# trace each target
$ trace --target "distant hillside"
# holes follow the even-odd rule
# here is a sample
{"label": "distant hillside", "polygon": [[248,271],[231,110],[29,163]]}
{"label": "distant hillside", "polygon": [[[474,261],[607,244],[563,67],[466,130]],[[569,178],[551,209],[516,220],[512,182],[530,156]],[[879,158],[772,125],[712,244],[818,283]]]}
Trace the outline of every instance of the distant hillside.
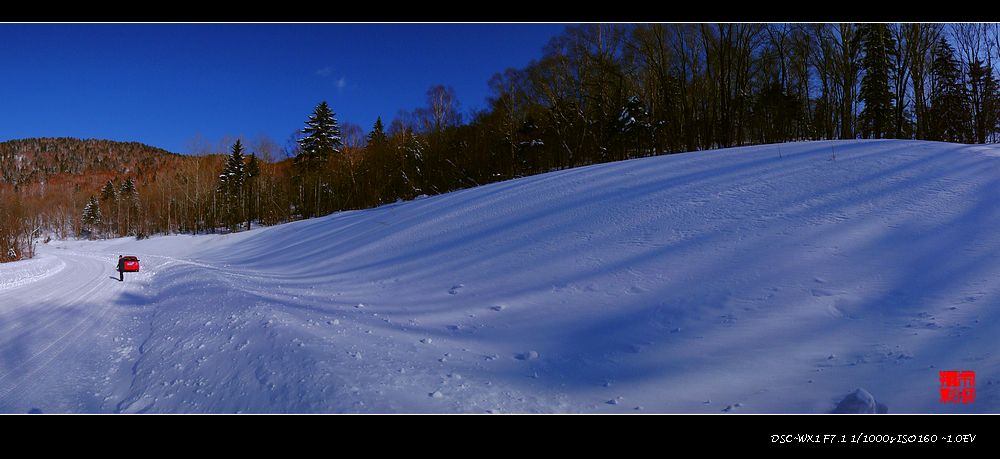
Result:
{"label": "distant hillside", "polygon": [[[0,240],[1,262],[30,258],[33,252],[32,241],[49,236],[62,239],[73,237],[114,237],[163,233],[216,231],[227,207],[219,205],[218,180],[226,159],[223,154],[183,155],[140,143],[63,137],[59,138],[31,138],[0,142]],[[274,163],[265,161],[258,166],[253,196],[241,204],[259,224],[272,224],[292,219],[290,201],[295,191],[289,173],[291,162],[287,160]],[[84,223],[84,208],[97,208]]]}
{"label": "distant hillside", "polygon": [[30,138],[0,142],[0,184],[20,186],[45,181],[51,177],[64,174],[79,175],[88,175],[94,173],[102,175],[129,175],[144,176],[146,171],[155,171],[161,167],[171,158],[177,158],[181,155],[137,142],[122,142],[106,140],[59,137],[60,138]]}

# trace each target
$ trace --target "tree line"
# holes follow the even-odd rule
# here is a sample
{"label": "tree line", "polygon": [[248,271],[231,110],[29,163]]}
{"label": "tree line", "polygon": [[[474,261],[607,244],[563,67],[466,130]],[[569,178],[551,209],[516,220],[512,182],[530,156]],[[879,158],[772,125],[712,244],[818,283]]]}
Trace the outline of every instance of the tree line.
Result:
{"label": "tree line", "polygon": [[[484,109],[464,114],[452,88],[440,85],[428,89],[425,106],[397,113],[387,126],[380,117],[366,132],[351,123],[341,124],[326,101],[318,104],[286,147],[264,138],[236,140],[228,153],[191,156],[144,154],[156,158],[155,164],[142,163],[59,184],[53,181],[0,188],[0,211],[26,224],[0,224],[0,260],[16,259],[26,253],[32,236],[47,231],[58,236],[143,236],[156,233],[235,231],[256,223],[267,225],[344,210],[365,208],[548,171],[604,162],[696,150],[803,140],[874,138],[918,139],[970,143],[996,142],[1000,131],[1000,94],[992,62],[1000,56],[1000,33],[994,24],[588,24],[568,27],[544,47],[541,57],[524,67],[504,70],[488,81],[491,92]],[[30,177],[31,172],[11,166],[14,157],[0,153],[1,177]],[[57,155],[47,166],[53,171],[79,175],[80,164]]]}
{"label": "tree line", "polygon": [[[990,24],[589,24],[569,27],[544,48],[542,57],[526,66],[498,73],[488,82],[492,92],[486,107],[464,120],[453,90],[440,85],[428,89],[426,106],[398,114],[386,131],[379,118],[361,146],[328,149],[328,196],[318,213],[375,206],[385,203],[559,169],[610,161],[697,150],[804,140],[872,138],[918,139],[970,143],[996,142],[1000,128],[1000,94],[992,62],[1000,56],[1000,27]],[[303,215],[314,215],[307,204]]]}

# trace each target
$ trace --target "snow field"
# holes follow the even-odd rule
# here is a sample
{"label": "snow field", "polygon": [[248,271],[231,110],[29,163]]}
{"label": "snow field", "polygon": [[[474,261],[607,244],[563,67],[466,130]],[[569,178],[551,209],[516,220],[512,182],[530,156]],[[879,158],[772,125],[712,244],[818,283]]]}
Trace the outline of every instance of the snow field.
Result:
{"label": "snow field", "polygon": [[[39,259],[0,266],[0,412],[534,412],[827,413],[860,387],[891,412],[998,412],[999,359],[994,342],[1000,328],[1000,149],[930,142],[884,140],[791,143],[729,149],[641,159],[561,171],[400,203],[228,235],[154,237],[146,240],[76,241],[41,245]],[[940,404],[938,370],[972,370],[977,372],[977,400],[971,405]],[[118,253],[139,255],[144,270],[119,283],[113,269]]]}

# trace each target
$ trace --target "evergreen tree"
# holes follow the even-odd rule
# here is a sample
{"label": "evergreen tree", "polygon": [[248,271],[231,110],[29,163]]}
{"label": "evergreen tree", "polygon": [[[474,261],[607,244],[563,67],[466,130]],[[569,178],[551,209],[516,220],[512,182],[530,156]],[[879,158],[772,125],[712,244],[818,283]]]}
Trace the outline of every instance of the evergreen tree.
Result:
{"label": "evergreen tree", "polygon": [[306,126],[301,132],[305,136],[297,141],[301,150],[295,162],[306,162],[307,167],[311,168],[326,161],[330,155],[340,153],[343,145],[340,129],[334,114],[324,100],[316,106],[313,113],[306,122]]}
{"label": "evergreen tree", "polygon": [[[118,192],[113,181],[109,179],[101,190],[101,200],[103,201],[115,203],[117,206],[118,196]],[[114,223],[116,216],[113,211],[114,207],[111,207],[112,210],[105,222],[106,232],[110,234],[113,229],[112,227]]]}
{"label": "evergreen tree", "polygon": [[295,157],[296,179],[299,189],[298,203],[300,212],[305,218],[322,214],[331,201],[332,188],[328,182],[325,172],[330,156],[341,152],[343,145],[341,133],[334,114],[325,101],[317,105],[313,113],[306,122],[306,126],[301,132],[304,136],[298,140],[299,154]]}
{"label": "evergreen tree", "polygon": [[652,146],[652,134],[653,130],[648,111],[638,96],[634,95],[628,98],[619,115],[615,128],[614,136],[620,136],[622,146],[621,159],[629,159],[633,151],[638,157],[645,156],[644,150]]}
{"label": "evergreen tree", "polygon": [[246,174],[242,143],[238,138],[233,146],[222,172],[219,174],[217,192],[222,196],[222,217],[224,222],[231,230],[235,231],[237,223],[242,220],[243,196]]}
{"label": "evergreen tree", "polygon": [[984,134],[982,142],[996,142],[995,134],[1000,126],[1000,84],[993,74],[991,65],[985,66],[985,74],[982,86],[984,95],[983,106],[981,111],[983,120]]}
{"label": "evergreen tree", "polygon": [[859,96],[860,100],[864,102],[864,107],[859,117],[861,136],[868,138],[885,138],[891,129],[894,114],[892,102],[893,96],[889,88],[889,78],[892,65],[892,60],[895,53],[895,41],[888,24],[866,24],[862,30],[863,43],[865,54],[862,64],[865,74],[862,80]]}
{"label": "evergreen tree", "polygon": [[223,170],[219,175],[219,184],[217,190],[225,196],[230,197],[236,196],[242,188],[245,177],[245,159],[243,153],[243,146],[238,138],[231,148],[231,153],[227,160]]}
{"label": "evergreen tree", "polygon": [[393,153],[393,149],[389,145],[389,140],[380,117],[378,117],[367,137],[362,160],[358,165],[360,170],[361,182],[366,188],[361,194],[369,199],[370,204],[375,205],[394,201],[399,197],[394,195],[393,177],[399,170],[398,156]]}
{"label": "evergreen tree", "polygon": [[953,49],[942,36],[932,52],[933,61],[931,71],[932,78],[930,115],[931,121],[929,136],[931,140],[939,140],[953,142],[965,142],[969,137],[969,110],[968,97],[961,79],[961,72]]}
{"label": "evergreen tree", "polygon": [[132,178],[128,177],[120,186],[118,200],[119,208],[118,212],[119,222],[121,226],[122,211],[121,213],[121,207],[123,204],[125,209],[124,218],[124,227],[119,230],[120,235],[129,235],[133,233],[133,213],[138,213],[139,200],[137,188]]}
{"label": "evergreen tree", "polygon": [[368,145],[377,145],[381,146],[388,143],[388,138],[384,131],[383,123],[382,122],[380,116],[378,116],[376,121],[371,132],[369,133],[368,138]]}
{"label": "evergreen tree", "polygon": [[255,154],[251,154],[246,165],[244,182],[246,207],[246,226],[249,231],[252,221],[257,219],[259,206],[257,198],[259,194],[257,184],[261,171],[259,161]]}
{"label": "evergreen tree", "polygon": [[117,191],[112,180],[109,179],[106,183],[102,189],[101,194],[101,201],[115,201],[117,198]]}
{"label": "evergreen tree", "polygon": [[102,222],[103,218],[98,200],[95,196],[91,196],[84,207],[82,217],[82,223],[87,230],[93,232]]}
{"label": "evergreen tree", "polygon": [[133,180],[130,176],[121,185],[119,194],[120,198],[124,200],[133,202],[137,202],[138,198],[138,192]]}
{"label": "evergreen tree", "polygon": [[1000,99],[998,99],[998,85],[992,71],[992,67],[981,60],[978,60],[969,64],[968,75],[968,91],[973,117],[973,141],[977,143],[986,143],[997,130],[998,122],[998,108],[1000,108]]}

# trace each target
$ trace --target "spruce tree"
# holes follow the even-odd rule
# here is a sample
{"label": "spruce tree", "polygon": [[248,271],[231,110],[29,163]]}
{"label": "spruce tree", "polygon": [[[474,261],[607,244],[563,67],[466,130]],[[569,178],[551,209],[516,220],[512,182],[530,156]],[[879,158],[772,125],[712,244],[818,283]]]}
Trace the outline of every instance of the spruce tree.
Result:
{"label": "spruce tree", "polygon": [[244,197],[246,204],[246,227],[248,231],[251,226],[251,222],[257,218],[258,210],[257,198],[258,192],[257,182],[261,172],[259,161],[255,154],[250,154],[245,170],[244,187]]}
{"label": "spruce tree", "polygon": [[117,191],[112,180],[109,179],[106,183],[102,189],[101,194],[101,200],[106,201],[113,201],[117,199]]}
{"label": "spruce tree", "polygon": [[[101,190],[101,200],[117,204],[118,198],[118,192],[113,181],[109,179]],[[106,230],[107,233],[111,233],[113,229],[112,226],[116,218],[113,211],[114,207],[110,207],[111,211],[105,222]]]}
{"label": "spruce tree", "polygon": [[984,132],[982,142],[995,142],[997,129],[1000,128],[1000,84],[994,76],[992,70],[992,66],[988,64],[984,67],[985,74],[982,89],[984,95],[981,113]]}
{"label": "spruce tree", "polygon": [[382,122],[380,116],[378,116],[376,121],[371,132],[369,133],[367,141],[368,141],[368,145],[384,145],[388,143],[388,138],[384,131],[383,123]]}
{"label": "spruce tree", "polygon": [[330,155],[340,153],[343,145],[340,129],[334,114],[324,100],[315,107],[314,111],[307,121],[306,126],[301,132],[305,136],[298,141],[300,149],[299,157],[296,158],[297,162],[305,161],[310,168],[315,167],[317,163],[323,163]]}
{"label": "spruce tree", "polygon": [[883,138],[889,133],[893,118],[892,94],[889,88],[889,79],[892,62],[895,51],[895,42],[888,24],[866,24],[862,30],[865,54],[862,64],[865,74],[862,80],[859,96],[860,100],[864,102],[864,107],[859,117],[860,130],[863,137],[870,138]]}
{"label": "spruce tree", "polygon": [[340,153],[343,146],[340,129],[333,113],[325,101],[316,106],[313,113],[306,122],[306,127],[300,132],[305,135],[298,142],[299,152],[294,161],[299,189],[298,203],[300,212],[305,218],[322,214],[331,200],[326,197],[333,193],[324,170],[331,155]]}
{"label": "spruce tree", "polygon": [[123,182],[121,186],[119,195],[121,199],[131,202],[136,203],[138,199],[138,192],[133,179],[130,177]]}
{"label": "spruce tree", "polygon": [[394,201],[398,197],[393,195],[393,174],[399,170],[398,156],[394,154],[389,145],[389,139],[384,130],[383,124],[380,117],[378,117],[367,137],[362,160],[359,164],[360,174],[363,182],[369,188],[362,193],[369,196],[374,204]]}
{"label": "spruce tree", "polygon": [[953,49],[942,36],[932,52],[933,60],[931,69],[932,79],[930,116],[931,120],[930,139],[954,142],[965,142],[969,137],[970,125],[968,96],[962,83],[961,71]]}
{"label": "spruce tree", "polygon": [[238,138],[231,148],[231,153],[227,160],[223,170],[219,176],[219,182],[218,191],[227,196],[235,196],[241,190],[245,176],[245,168],[243,150],[243,146]]}
{"label": "spruce tree", "polygon": [[255,154],[252,152],[248,159],[245,170],[245,176],[246,180],[252,180],[260,175],[260,168],[259,161]]}
{"label": "spruce tree", "polygon": [[[128,177],[122,184],[119,190],[118,202],[120,207],[124,203],[125,211],[124,229],[120,231],[121,235],[128,235],[132,234],[133,224],[133,208],[138,214],[138,208],[139,202],[138,191],[132,178]],[[120,221],[122,214],[119,206],[118,216]]]}
{"label": "spruce tree", "polygon": [[643,152],[644,148],[648,148],[652,143],[651,135],[652,127],[649,114],[643,103],[638,96],[633,95],[629,97],[621,110],[617,123],[613,124],[614,130],[612,137],[617,137],[621,139],[621,148],[620,159],[629,159],[633,152],[639,156],[645,156]]}
{"label": "spruce tree", "polygon": [[222,197],[223,204],[222,209],[222,216],[225,223],[231,230],[235,231],[237,223],[242,220],[241,210],[243,206],[243,194],[246,175],[242,143],[238,138],[234,145],[222,171],[219,175],[219,180],[217,190]]}
{"label": "spruce tree", "polygon": [[969,63],[968,74],[968,94],[972,108],[971,112],[974,118],[973,123],[973,141],[977,143],[986,143],[996,131],[998,123],[998,94],[997,82],[993,75],[991,65],[980,60]]}
{"label": "spruce tree", "polygon": [[84,207],[82,217],[82,222],[87,229],[92,232],[102,223],[103,217],[101,211],[99,202],[96,196],[91,196]]}

